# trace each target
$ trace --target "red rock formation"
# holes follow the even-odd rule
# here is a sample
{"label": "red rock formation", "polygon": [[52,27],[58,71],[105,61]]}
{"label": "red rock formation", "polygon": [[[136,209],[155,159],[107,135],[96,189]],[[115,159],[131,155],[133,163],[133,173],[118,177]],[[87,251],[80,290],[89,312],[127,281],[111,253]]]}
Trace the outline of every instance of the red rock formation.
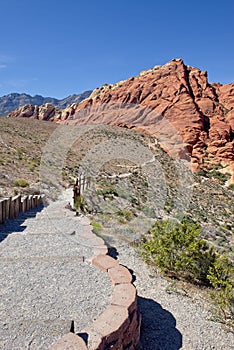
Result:
{"label": "red rock formation", "polygon": [[234,156],[234,84],[210,84],[207,79],[207,73],[195,68],[185,65],[181,59],[175,59],[163,66],[157,66],[152,69],[143,72],[139,75],[113,85],[106,85],[95,90],[88,99],[84,100],[79,104],[70,106],[62,111],[56,110],[47,114],[44,107],[36,111],[31,107],[26,111],[21,107],[9,116],[28,116],[64,123],[75,124],[102,123],[133,128],[153,134],[170,153],[185,158],[185,153],[181,144],[181,137],[191,157],[193,171],[197,171],[201,166],[205,167],[213,163],[233,166]]}

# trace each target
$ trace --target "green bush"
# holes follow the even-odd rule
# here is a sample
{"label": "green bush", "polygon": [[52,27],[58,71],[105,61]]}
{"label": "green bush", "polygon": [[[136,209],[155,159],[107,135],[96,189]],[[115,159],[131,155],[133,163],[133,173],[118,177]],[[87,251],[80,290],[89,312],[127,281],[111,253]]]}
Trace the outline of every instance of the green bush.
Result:
{"label": "green bush", "polygon": [[179,223],[171,220],[157,221],[154,227],[150,232],[150,238],[143,241],[141,248],[142,255],[147,263],[152,262],[158,266],[161,270],[169,275],[195,282],[199,282],[212,288],[211,296],[222,320],[223,319],[229,319],[233,320],[234,316],[234,267],[232,262],[227,255],[222,255],[215,251],[213,247],[210,247],[206,241],[199,238],[201,231],[200,226],[186,218]]}
{"label": "green bush", "polygon": [[234,319],[234,268],[233,264],[227,256],[226,254],[222,256],[217,254],[214,264],[210,268],[207,276],[209,280],[211,285],[215,289],[211,293],[211,297],[215,302],[215,304],[218,310],[219,315],[225,319],[229,318]]}
{"label": "green bush", "polygon": [[136,217],[136,212],[133,210],[123,209],[118,211],[117,212],[118,217],[119,221],[119,222],[124,223],[131,221],[132,219]]}
{"label": "green bush", "polygon": [[99,222],[93,221],[94,222],[91,222],[92,227],[93,225],[93,232],[96,234],[100,234],[100,233],[102,230],[102,226]]}
{"label": "green bush", "polygon": [[114,197],[112,196],[118,196],[118,194],[115,188],[113,187],[115,186],[109,185],[104,188],[97,190],[97,194],[100,195],[101,195],[105,198],[110,198],[110,199]]}
{"label": "green bush", "polygon": [[207,177],[207,171],[203,169],[201,169],[195,174],[199,176]]}
{"label": "green bush", "polygon": [[85,202],[83,198],[84,197],[78,196],[77,197],[75,200],[74,205],[74,209],[77,211],[83,211],[84,209]]}
{"label": "green bush", "polygon": [[209,178],[218,180],[221,184],[224,184],[230,177],[230,175],[228,174],[224,174],[219,171],[219,169],[222,169],[222,166],[219,164],[215,164],[210,171],[208,171],[204,169],[199,170],[197,173],[197,175]]}
{"label": "green bush", "polygon": [[17,153],[19,161],[20,160],[22,160],[23,153],[23,149],[19,148],[21,149],[17,149]]}
{"label": "green bush", "polygon": [[18,179],[13,182],[15,186],[21,187],[24,188],[29,186],[29,184],[26,180],[22,179]]}
{"label": "green bush", "polygon": [[171,220],[157,221],[151,232],[152,237],[143,244],[142,249],[142,254],[146,261],[151,261],[157,265],[162,271],[170,275],[182,277],[186,279],[209,284],[209,280],[207,278],[207,274],[210,266],[213,262],[215,258],[215,254],[213,248],[210,248],[204,240],[198,238],[201,232],[199,225],[186,218],[181,223]]}

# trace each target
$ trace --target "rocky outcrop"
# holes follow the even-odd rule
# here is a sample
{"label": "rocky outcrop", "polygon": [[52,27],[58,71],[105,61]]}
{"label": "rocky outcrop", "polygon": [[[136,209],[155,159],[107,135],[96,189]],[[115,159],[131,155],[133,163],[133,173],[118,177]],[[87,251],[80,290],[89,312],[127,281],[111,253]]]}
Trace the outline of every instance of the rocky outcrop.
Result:
{"label": "rocky outcrop", "polygon": [[40,106],[44,104],[52,104],[60,108],[65,108],[69,105],[73,103],[78,103],[89,96],[92,91],[86,91],[80,94],[71,95],[61,100],[49,97],[44,97],[40,95],[31,96],[27,94],[23,93],[21,94],[17,93],[13,93],[0,97],[0,116],[6,115],[13,111],[20,106],[29,105],[27,104]]}
{"label": "rocky outcrop", "polygon": [[78,105],[76,104],[69,105],[69,107],[62,109],[53,105],[53,104],[48,103],[40,106],[27,104],[21,107],[18,107],[15,111],[10,113],[8,116],[11,117],[24,117],[41,120],[48,120],[53,121],[62,122],[66,120],[74,114],[76,109]]}
{"label": "rocky outcrop", "polygon": [[56,113],[59,112],[59,109],[57,108],[52,104],[51,104],[48,103],[41,106],[39,106],[35,105],[35,106],[28,104],[18,108],[15,112],[10,113],[10,116],[17,116],[17,115],[20,111],[20,117],[24,117],[36,119],[41,120],[46,120],[50,119],[55,116]]}
{"label": "rocky outcrop", "polygon": [[[207,73],[197,68],[186,66],[181,59],[175,59],[163,66],[156,66],[152,69],[142,72],[136,77],[132,77],[124,81],[111,85],[106,84],[102,87],[94,90],[90,97],[77,104],[73,104],[62,111],[58,110],[44,117],[44,112],[32,113],[31,117],[64,123],[75,124],[102,123],[137,129],[146,132],[155,136],[166,150],[173,155],[185,157],[188,152],[191,157],[192,170],[197,171],[201,167],[209,169],[210,165],[219,163],[228,165],[231,170],[234,160],[234,84],[222,85],[208,82]],[[10,116],[21,116],[25,113],[22,109],[18,109]]]}

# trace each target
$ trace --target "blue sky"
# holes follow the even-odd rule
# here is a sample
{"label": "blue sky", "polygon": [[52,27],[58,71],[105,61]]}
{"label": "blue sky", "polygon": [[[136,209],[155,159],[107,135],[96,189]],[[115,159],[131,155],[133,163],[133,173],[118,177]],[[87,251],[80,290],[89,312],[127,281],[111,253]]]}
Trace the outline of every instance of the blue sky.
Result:
{"label": "blue sky", "polygon": [[164,64],[174,58],[182,58],[186,64],[208,71],[209,80],[224,83],[234,82],[234,28],[233,24],[234,4],[232,0],[217,2],[206,0],[198,0],[193,2],[185,1],[121,0],[116,1],[108,0],[90,1],[69,0],[63,1],[57,0],[0,0],[0,96],[13,92],[25,92],[32,95],[39,94],[53,97],[62,98],[72,94],[95,88],[105,83],[112,83],[136,75],[142,70],[147,69],[159,64]]}

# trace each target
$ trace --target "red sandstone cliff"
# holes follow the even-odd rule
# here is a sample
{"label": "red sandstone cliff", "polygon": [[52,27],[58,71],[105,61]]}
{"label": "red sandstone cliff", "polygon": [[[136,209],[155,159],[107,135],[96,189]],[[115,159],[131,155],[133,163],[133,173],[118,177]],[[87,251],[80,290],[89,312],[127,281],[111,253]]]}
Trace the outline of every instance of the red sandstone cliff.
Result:
{"label": "red sandstone cliff", "polygon": [[183,150],[178,146],[181,136],[191,156],[193,171],[199,170],[200,166],[205,167],[215,163],[221,163],[228,166],[228,171],[234,172],[234,83],[223,85],[208,82],[207,73],[195,68],[185,65],[181,59],[176,59],[162,66],[157,66],[147,71],[141,72],[139,76],[111,85],[106,85],[93,91],[90,97],[79,104],[74,104],[61,111],[51,105],[45,105],[40,107],[27,105],[19,108],[8,116],[16,117],[21,116],[72,124],[102,123],[140,129],[156,136],[166,149],[184,158]]}

